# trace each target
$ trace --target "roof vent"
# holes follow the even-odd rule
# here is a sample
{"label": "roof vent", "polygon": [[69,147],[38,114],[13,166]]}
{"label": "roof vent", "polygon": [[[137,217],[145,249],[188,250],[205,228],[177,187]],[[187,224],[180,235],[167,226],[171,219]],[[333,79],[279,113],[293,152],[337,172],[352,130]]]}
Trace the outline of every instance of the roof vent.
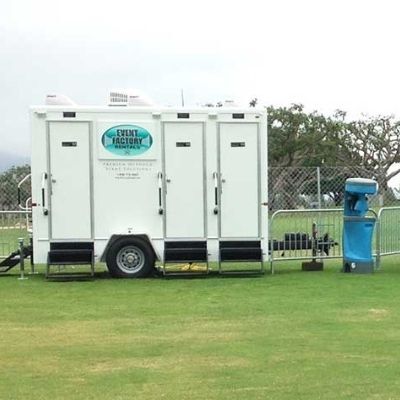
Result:
{"label": "roof vent", "polygon": [[154,102],[148,97],[144,95],[140,92],[136,90],[114,90],[110,92],[109,102],[109,106],[133,106],[131,107],[140,106],[155,106]]}

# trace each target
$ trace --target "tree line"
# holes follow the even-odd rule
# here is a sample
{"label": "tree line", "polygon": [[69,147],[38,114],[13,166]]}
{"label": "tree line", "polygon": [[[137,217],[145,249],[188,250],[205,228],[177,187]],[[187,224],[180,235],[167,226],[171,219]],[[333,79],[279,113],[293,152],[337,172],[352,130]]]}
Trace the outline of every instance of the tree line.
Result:
{"label": "tree line", "polygon": [[394,168],[395,164],[400,162],[400,122],[392,116],[384,116],[368,117],[353,121],[347,121],[345,112],[337,111],[331,116],[326,116],[315,111],[310,113],[305,111],[303,105],[294,104],[289,107],[268,107],[269,149],[269,166],[297,167],[336,166],[356,166],[363,167],[372,173],[371,178],[377,179],[382,190],[386,190],[388,181],[400,173],[400,167]]}
{"label": "tree line", "polygon": [[[337,167],[337,176],[321,180],[322,192],[331,194],[336,205],[341,203],[343,196],[343,191],[337,189],[344,186],[345,179],[351,176],[351,168],[360,167],[361,174],[365,177],[376,179],[379,183],[380,193],[383,199],[393,198],[392,189],[388,187],[388,182],[400,173],[400,166],[396,165],[400,160],[400,121],[396,120],[394,116],[371,116],[356,120],[348,121],[344,111],[336,111],[333,115],[327,116],[316,111],[312,112],[306,112],[302,104],[294,104],[288,107],[277,107],[271,106],[267,108],[268,120],[269,166],[274,167]],[[286,182],[288,186],[297,182]],[[281,180],[290,178],[287,174]],[[309,184],[316,185],[315,180]],[[343,184],[337,185],[339,179]]]}

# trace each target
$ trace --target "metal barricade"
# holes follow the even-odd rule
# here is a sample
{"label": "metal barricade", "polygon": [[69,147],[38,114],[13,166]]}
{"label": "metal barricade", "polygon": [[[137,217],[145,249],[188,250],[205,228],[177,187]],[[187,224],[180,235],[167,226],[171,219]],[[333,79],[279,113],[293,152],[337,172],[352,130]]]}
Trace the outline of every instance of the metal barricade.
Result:
{"label": "metal barricade", "polygon": [[343,209],[314,209],[312,210],[279,210],[274,213],[270,220],[269,238],[270,242],[270,262],[271,272],[274,273],[274,263],[278,261],[299,260],[309,260],[313,258],[324,259],[328,259],[343,258],[342,249]]}
{"label": "metal barricade", "polygon": [[377,268],[379,268],[381,264],[381,257],[391,255],[400,254],[400,207],[384,207],[379,210],[378,214],[377,235],[376,260]]}
{"label": "metal barricade", "polygon": [[[274,213],[270,219],[269,231],[270,251],[270,263],[271,273],[274,273],[274,263],[280,261],[322,259],[343,259],[342,237],[343,229],[343,208],[334,209],[279,210]],[[382,208],[378,215],[374,210],[369,210],[367,215],[375,217],[377,222],[377,227],[375,231],[372,244],[378,267],[380,262],[380,256],[400,253],[400,206],[391,208]],[[390,223],[383,218],[385,211],[397,210],[396,219],[389,216]],[[396,235],[392,232],[398,227]]]}
{"label": "metal barricade", "polygon": [[19,238],[23,238],[28,244],[29,234],[31,230],[31,211],[0,211],[0,259],[7,257],[12,252],[19,248]]}

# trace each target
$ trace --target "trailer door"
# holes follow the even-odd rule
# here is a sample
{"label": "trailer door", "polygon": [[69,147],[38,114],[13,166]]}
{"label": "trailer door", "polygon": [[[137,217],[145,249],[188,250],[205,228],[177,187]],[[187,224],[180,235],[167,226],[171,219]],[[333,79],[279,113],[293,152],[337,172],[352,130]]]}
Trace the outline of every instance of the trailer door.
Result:
{"label": "trailer door", "polygon": [[90,171],[90,152],[89,123],[83,122],[49,122],[50,169],[50,209],[49,214],[51,221],[51,239],[88,239],[92,238],[91,219],[91,194]]}
{"label": "trailer door", "polygon": [[220,151],[220,196],[221,200],[220,225],[220,237],[225,238],[259,238],[259,215],[260,211],[259,190],[260,181],[259,172],[258,127],[257,123],[221,123],[219,139]]}
{"label": "trailer door", "polygon": [[165,233],[167,238],[204,238],[205,234],[204,202],[204,174],[203,123],[177,123],[171,122],[164,125],[165,163],[165,186],[166,190],[165,201],[166,206],[165,219]]}

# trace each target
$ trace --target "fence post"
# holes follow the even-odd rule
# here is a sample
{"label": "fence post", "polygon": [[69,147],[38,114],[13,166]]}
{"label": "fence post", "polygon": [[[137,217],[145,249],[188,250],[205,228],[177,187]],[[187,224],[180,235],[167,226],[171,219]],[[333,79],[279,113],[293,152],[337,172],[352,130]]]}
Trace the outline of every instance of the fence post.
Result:
{"label": "fence post", "polygon": [[376,269],[378,270],[380,269],[381,259],[381,214],[382,209],[380,209],[377,216],[376,221]]}
{"label": "fence post", "polygon": [[31,233],[29,236],[29,243],[31,252],[30,259],[30,263],[31,269],[30,274],[36,274],[39,272],[35,271],[35,267],[33,255],[33,237]]}
{"label": "fence post", "polygon": [[321,189],[321,182],[320,171],[320,167],[317,167],[317,183],[318,207],[320,209],[322,208]]}
{"label": "fence post", "polygon": [[24,274],[24,241],[23,237],[18,239],[19,243],[19,247],[20,255],[19,253],[20,261],[20,277],[17,279],[21,280],[25,280],[28,279]]}
{"label": "fence post", "polygon": [[273,275],[274,274],[273,257],[272,230],[272,223],[273,225],[274,215],[276,213],[273,213],[269,221],[268,226],[268,240],[269,254],[270,270],[270,274]]}

